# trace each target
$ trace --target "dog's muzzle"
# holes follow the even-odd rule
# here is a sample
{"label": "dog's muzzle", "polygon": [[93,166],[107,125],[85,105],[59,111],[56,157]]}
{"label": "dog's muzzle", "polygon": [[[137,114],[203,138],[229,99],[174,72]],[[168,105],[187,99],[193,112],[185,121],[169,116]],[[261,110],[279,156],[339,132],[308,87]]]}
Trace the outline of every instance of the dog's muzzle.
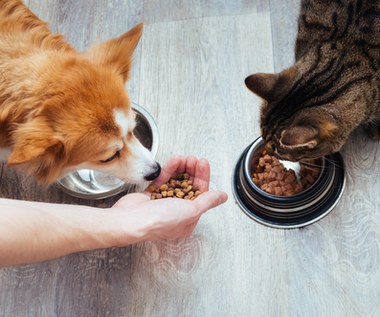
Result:
{"label": "dog's muzzle", "polygon": [[153,170],[154,171],[149,174],[144,176],[144,179],[147,181],[151,181],[155,179],[159,176],[161,171],[161,167],[159,163],[157,162],[155,162],[155,165],[153,169]]}

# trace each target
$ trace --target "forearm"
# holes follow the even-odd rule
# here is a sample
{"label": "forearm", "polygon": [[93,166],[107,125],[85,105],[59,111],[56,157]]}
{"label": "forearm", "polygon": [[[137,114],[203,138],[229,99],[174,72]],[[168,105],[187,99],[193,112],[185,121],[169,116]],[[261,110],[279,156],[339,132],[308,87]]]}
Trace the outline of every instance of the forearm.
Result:
{"label": "forearm", "polygon": [[[120,239],[120,231],[115,232],[114,227],[115,225],[109,210],[82,206],[53,204],[0,199],[0,265],[12,265],[42,261],[52,259],[76,252],[114,246]],[[133,231],[133,223],[130,228],[125,228],[123,239],[125,244],[134,243],[139,240],[137,236]]]}

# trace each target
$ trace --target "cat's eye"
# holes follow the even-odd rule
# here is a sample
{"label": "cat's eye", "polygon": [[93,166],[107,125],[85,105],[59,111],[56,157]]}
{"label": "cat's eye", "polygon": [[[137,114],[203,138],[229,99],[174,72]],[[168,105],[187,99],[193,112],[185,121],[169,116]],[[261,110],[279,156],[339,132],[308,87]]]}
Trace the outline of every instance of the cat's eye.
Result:
{"label": "cat's eye", "polygon": [[101,163],[107,163],[113,161],[115,159],[120,157],[120,150],[117,150],[112,156],[105,160],[100,160]]}

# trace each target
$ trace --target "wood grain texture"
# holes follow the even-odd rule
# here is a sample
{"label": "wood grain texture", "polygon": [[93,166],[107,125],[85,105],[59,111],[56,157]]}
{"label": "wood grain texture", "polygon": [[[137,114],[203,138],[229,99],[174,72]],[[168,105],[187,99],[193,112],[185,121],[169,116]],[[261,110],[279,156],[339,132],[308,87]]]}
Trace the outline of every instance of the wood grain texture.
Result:
{"label": "wood grain texture", "polygon": [[211,0],[195,0],[191,1],[185,0],[158,0],[152,1],[148,0],[144,0],[144,21],[148,23],[179,21],[189,19],[205,17],[248,14],[253,12],[262,5],[267,6],[267,0],[256,0],[252,1],[242,0],[229,1]]}
{"label": "wood grain texture", "polygon": [[[160,0],[144,1],[29,0],[29,6],[42,18],[49,21],[53,30],[64,33],[73,45],[82,50],[90,43],[120,34],[142,20],[147,24],[136,56],[133,75],[128,86],[133,100],[146,108],[155,117],[160,133],[158,160],[164,162],[173,154],[188,154],[209,158],[212,173],[211,188],[226,190],[230,197],[228,202],[203,217],[193,236],[185,240],[140,243],[128,248],[116,248],[76,254],[45,263],[0,269],[0,316],[203,316],[380,316],[380,278],[380,178],[380,143],[369,140],[359,128],[342,151],[347,169],[346,189],[340,203],[329,215],[317,223],[302,229],[288,230],[271,229],[258,224],[246,217],[236,204],[231,193],[232,171],[240,154],[249,143],[259,135],[258,121],[260,100],[252,95],[244,86],[244,79],[249,73],[278,71],[294,62],[293,45],[296,34],[296,17],[300,1],[180,1]],[[0,175],[0,196],[21,199],[73,203],[111,205],[112,199],[97,203],[73,199],[53,188],[46,190],[3,166]]]}
{"label": "wood grain texture", "polygon": [[274,57],[274,68],[276,72],[278,72],[292,65],[295,59],[294,52],[294,45],[295,43],[298,25],[298,18],[300,7],[300,0],[291,0],[285,1],[269,0],[270,4],[271,18],[272,34]]}

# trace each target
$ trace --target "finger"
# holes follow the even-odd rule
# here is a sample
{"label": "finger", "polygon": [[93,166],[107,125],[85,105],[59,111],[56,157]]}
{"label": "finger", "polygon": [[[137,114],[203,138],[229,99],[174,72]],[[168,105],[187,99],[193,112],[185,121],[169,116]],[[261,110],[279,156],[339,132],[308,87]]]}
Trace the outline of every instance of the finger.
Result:
{"label": "finger", "polygon": [[203,193],[196,198],[193,202],[196,206],[197,214],[200,215],[207,211],[208,210],[216,207],[226,202],[228,198],[228,196],[225,192],[219,191],[209,191]]}
{"label": "finger", "polygon": [[188,156],[187,158],[186,156],[185,166],[184,170],[178,172],[186,172],[193,178],[195,174],[196,167],[198,162],[197,158],[194,156]]}
{"label": "finger", "polygon": [[186,164],[186,157],[177,155],[175,155],[170,158],[165,164],[162,168],[159,177],[152,182],[151,184],[161,184],[167,182],[173,175],[177,171],[185,168]]}
{"label": "finger", "polygon": [[206,192],[209,190],[210,172],[210,167],[209,162],[205,159],[203,158],[198,160],[196,166],[195,165],[194,178],[194,187],[198,188],[201,192]]}

